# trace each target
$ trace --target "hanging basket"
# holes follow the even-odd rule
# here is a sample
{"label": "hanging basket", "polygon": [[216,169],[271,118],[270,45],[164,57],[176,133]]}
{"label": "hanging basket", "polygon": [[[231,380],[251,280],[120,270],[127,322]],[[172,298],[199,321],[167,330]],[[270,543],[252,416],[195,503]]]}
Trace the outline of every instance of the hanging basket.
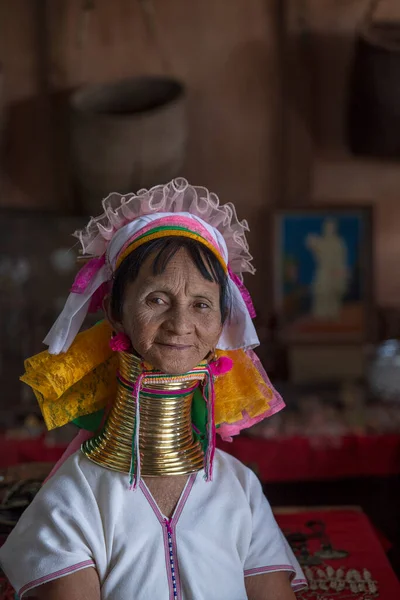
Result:
{"label": "hanging basket", "polygon": [[356,40],[355,53],[350,77],[349,98],[346,129],[349,146],[353,154],[381,158],[400,158],[400,22],[373,22],[373,16],[378,2],[371,3],[368,14]]}
{"label": "hanging basket", "polygon": [[183,85],[175,79],[164,77],[140,77],[102,85],[86,86],[73,94],[70,101],[72,111],[71,148],[74,183],[84,211],[89,214],[97,214],[102,198],[114,191],[124,194],[165,182],[180,174],[184,158],[186,141],[185,94]]}

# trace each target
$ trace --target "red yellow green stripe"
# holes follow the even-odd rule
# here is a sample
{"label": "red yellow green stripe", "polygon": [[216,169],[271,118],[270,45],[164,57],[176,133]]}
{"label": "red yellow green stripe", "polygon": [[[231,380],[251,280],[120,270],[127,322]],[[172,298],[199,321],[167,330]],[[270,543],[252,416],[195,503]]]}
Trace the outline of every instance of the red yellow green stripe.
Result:
{"label": "red yellow green stripe", "polygon": [[116,263],[116,268],[118,268],[125,259],[137,248],[146,242],[156,239],[173,236],[181,236],[196,240],[197,241],[209,249],[217,258],[221,264],[225,272],[227,272],[227,266],[223,258],[215,246],[199,234],[184,228],[176,226],[172,227],[165,226],[153,229],[137,238],[128,246],[124,250],[118,257]]}

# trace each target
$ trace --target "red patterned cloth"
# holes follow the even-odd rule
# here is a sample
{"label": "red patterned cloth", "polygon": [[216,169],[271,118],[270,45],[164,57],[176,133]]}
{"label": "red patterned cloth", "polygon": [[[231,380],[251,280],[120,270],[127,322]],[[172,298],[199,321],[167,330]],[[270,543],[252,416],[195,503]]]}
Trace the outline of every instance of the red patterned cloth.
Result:
{"label": "red patterned cloth", "polygon": [[[371,572],[372,578],[378,582],[378,596],[365,596],[382,600],[395,600],[400,599],[400,584],[390,565],[373,527],[365,514],[361,511],[356,509],[308,510],[296,510],[292,512],[274,515],[284,533],[293,532],[311,533],[306,526],[307,521],[322,521],[326,527],[326,532],[333,547],[338,550],[346,550],[349,554],[348,558],[323,561],[336,570],[342,566],[346,569],[356,569],[361,572],[365,569]],[[319,540],[309,540],[309,550],[312,554],[321,547]],[[334,599],[347,598],[357,599],[357,595],[352,595],[347,592],[340,596],[335,595]],[[304,596],[309,600],[316,600],[319,595],[309,592]],[[329,593],[325,598],[330,598]]]}

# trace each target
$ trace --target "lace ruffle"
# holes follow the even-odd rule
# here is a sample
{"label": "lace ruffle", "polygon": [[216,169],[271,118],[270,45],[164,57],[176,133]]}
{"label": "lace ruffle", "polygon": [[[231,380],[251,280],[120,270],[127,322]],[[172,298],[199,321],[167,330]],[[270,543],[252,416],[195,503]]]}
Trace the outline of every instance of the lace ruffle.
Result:
{"label": "lace ruffle", "polygon": [[230,203],[221,205],[218,196],[204,187],[191,186],[185,178],[177,178],[165,185],[158,185],[148,190],[144,189],[137,192],[124,195],[117,193],[112,193],[103,200],[102,204],[104,213],[97,217],[92,217],[88,224],[84,229],[76,231],[73,235],[80,241],[82,254],[92,256],[103,256],[109,242],[117,230],[138,217],[156,212],[188,212],[201,218],[220,232],[224,238],[228,249],[229,263],[233,272],[240,275],[245,272],[255,273],[255,269],[251,263],[252,259],[245,233],[250,230],[246,220],[239,221],[234,205]]}

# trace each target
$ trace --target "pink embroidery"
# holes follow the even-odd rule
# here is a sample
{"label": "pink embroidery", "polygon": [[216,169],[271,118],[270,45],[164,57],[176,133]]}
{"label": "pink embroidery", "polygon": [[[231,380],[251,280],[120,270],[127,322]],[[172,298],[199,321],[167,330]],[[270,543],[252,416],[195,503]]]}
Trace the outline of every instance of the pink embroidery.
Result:
{"label": "pink embroidery", "polygon": [[94,258],[88,261],[80,270],[76,276],[73,284],[70,292],[80,294],[84,293],[89,283],[97,273],[101,269],[105,263],[105,254],[99,258]]}
{"label": "pink embroidery", "polygon": [[128,336],[124,332],[120,332],[113,336],[110,340],[109,345],[112,350],[118,352],[123,352],[129,350],[131,347],[131,342]]}
{"label": "pink embroidery", "polygon": [[231,269],[228,264],[228,272],[231,279],[237,286],[246,305],[249,313],[252,319],[256,317],[256,312],[249,292],[241,280]]}

